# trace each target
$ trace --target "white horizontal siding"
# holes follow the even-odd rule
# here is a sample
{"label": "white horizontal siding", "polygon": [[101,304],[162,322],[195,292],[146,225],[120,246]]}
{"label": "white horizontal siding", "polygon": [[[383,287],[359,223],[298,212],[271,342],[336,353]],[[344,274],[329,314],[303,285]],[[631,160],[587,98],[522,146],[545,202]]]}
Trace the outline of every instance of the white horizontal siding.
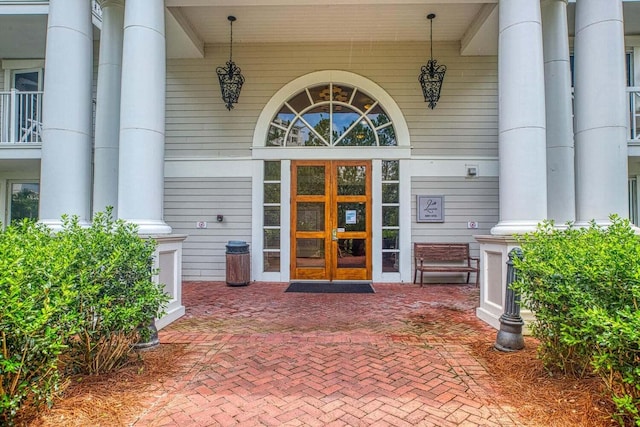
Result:
{"label": "white horizontal siding", "polygon": [[[217,178],[179,179],[165,179],[164,219],[172,228],[174,233],[188,235],[183,247],[183,262],[182,271],[184,280],[224,280],[226,269],[225,259],[226,245],[229,240],[241,240],[251,243],[251,178]],[[207,229],[197,229],[195,225],[199,221],[207,221]],[[216,221],[216,215],[223,215],[224,220],[220,223]]]}
{"label": "white horizontal siding", "polygon": [[168,60],[167,78],[166,157],[250,157],[254,127],[259,114],[273,94],[285,84],[300,76],[319,70],[336,69],[356,73],[372,80],[386,90],[398,104],[407,121],[414,155],[497,156],[497,63],[495,57],[460,57],[458,43],[435,43],[434,54],[439,63],[448,66],[440,100],[435,110],[428,109],[423,99],[418,80],[420,68],[428,58],[428,47],[425,43],[413,42],[404,43],[373,42],[369,43],[292,43],[234,44],[234,60],[246,78],[238,103],[232,111],[227,111],[220,97],[220,90],[215,69],[228,61],[228,45],[207,45],[205,59]]}
{"label": "white horizontal siding", "polygon": [[[498,177],[483,177],[475,179],[469,179],[453,177],[412,177],[412,217],[414,222],[412,226],[412,242],[457,242],[470,243],[473,255],[478,256],[478,245],[472,236],[490,234],[490,230],[499,221],[499,210]],[[445,221],[441,223],[416,223],[416,195],[444,195],[444,211]],[[479,229],[468,229],[467,225],[471,221],[479,222]]]}

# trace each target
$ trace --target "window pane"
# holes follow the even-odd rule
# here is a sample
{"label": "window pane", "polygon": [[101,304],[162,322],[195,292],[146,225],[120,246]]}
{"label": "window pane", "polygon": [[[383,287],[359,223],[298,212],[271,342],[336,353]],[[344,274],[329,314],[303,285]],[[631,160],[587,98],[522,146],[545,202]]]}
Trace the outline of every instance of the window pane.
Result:
{"label": "window pane", "polygon": [[399,272],[399,252],[383,252],[382,255],[382,272]]}
{"label": "window pane", "polygon": [[395,160],[384,160],[382,163],[382,181],[399,181],[399,161]]}
{"label": "window pane", "polygon": [[264,203],[280,203],[280,183],[265,183],[264,186]]}
{"label": "window pane", "polygon": [[303,90],[298,94],[291,98],[288,102],[295,111],[299,112],[303,110],[311,105],[307,92]]}
{"label": "window pane", "polygon": [[266,206],[262,209],[264,209],[264,226],[280,226],[280,206]]}
{"label": "window pane", "polygon": [[352,124],[356,123],[361,118],[361,114],[358,113],[346,107],[340,107],[339,110],[334,107],[333,120],[333,127],[336,137],[336,139],[346,132]]}
{"label": "window pane", "polygon": [[[326,146],[327,144],[324,139],[319,138],[316,134],[312,131],[299,119],[294,125],[297,133],[294,138],[293,132],[289,141],[287,141],[287,145],[298,146]],[[326,127],[328,130],[328,119]],[[319,130],[322,132],[322,129]],[[321,127],[325,125],[321,125]]]}
{"label": "window pane", "polygon": [[382,226],[399,226],[399,206],[382,206],[383,222]]}
{"label": "window pane", "polygon": [[321,231],[325,229],[324,206],[324,202],[318,203],[297,203],[297,222],[296,227],[298,231]]}
{"label": "window pane", "polygon": [[338,195],[366,195],[366,166],[341,166],[337,168],[337,173]]}
{"label": "window pane", "polygon": [[264,266],[264,272],[280,272],[280,252],[263,252],[264,256],[263,260]]}
{"label": "window pane", "polygon": [[399,203],[399,185],[396,183],[387,183],[382,185],[382,203]]}
{"label": "window pane", "polygon": [[264,249],[280,249],[280,229],[264,229]]}
{"label": "window pane", "polygon": [[19,221],[25,218],[28,218],[38,220],[39,196],[39,183],[13,183],[11,186],[11,197],[10,220],[13,221]]}
{"label": "window pane", "polygon": [[[302,116],[306,122],[311,126],[322,139],[320,141],[324,144],[328,144],[330,140],[330,121],[327,107],[319,106],[310,110],[304,114]],[[319,143],[314,142],[312,138],[318,139],[318,136],[314,132],[309,131],[308,141],[312,142],[304,145],[319,145]]]}
{"label": "window pane", "polygon": [[348,202],[350,203],[338,203],[338,227],[342,228],[346,231],[366,231],[366,203]]}
{"label": "window pane", "polygon": [[280,181],[280,176],[281,170],[279,161],[265,161],[264,166],[264,179],[268,181]]}
{"label": "window pane", "polygon": [[383,236],[382,249],[398,249],[399,230],[390,230],[386,229],[388,230],[383,230]]}
{"label": "window pane", "polygon": [[296,266],[305,268],[314,267],[324,268],[325,262],[324,239],[310,239],[298,238],[296,241]]}
{"label": "window pane", "polygon": [[338,242],[338,249],[337,259],[338,268],[366,268],[366,239],[340,239]]}
{"label": "window pane", "polygon": [[378,130],[379,146],[396,146],[397,144],[395,132],[392,126],[388,126]]}
{"label": "window pane", "polygon": [[352,130],[347,133],[344,137],[337,145],[342,146],[376,146],[376,139],[375,134],[373,130],[365,120],[361,120]]}
{"label": "window pane", "polygon": [[270,125],[268,133],[266,146],[285,146],[285,136],[286,132],[284,130],[272,125]]}
{"label": "window pane", "polygon": [[371,120],[373,124],[376,128],[381,126],[391,121],[385,111],[381,108],[379,104],[369,110],[368,111],[368,116]]}
{"label": "window pane", "polygon": [[325,170],[324,166],[299,166],[297,169],[297,195],[325,195]]}

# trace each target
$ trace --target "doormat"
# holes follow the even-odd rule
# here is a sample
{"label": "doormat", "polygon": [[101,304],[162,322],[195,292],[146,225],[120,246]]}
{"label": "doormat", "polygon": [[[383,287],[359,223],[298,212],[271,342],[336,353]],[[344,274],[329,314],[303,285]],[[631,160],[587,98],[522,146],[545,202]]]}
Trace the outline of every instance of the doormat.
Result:
{"label": "doormat", "polygon": [[284,292],[315,293],[376,293],[370,283],[333,282],[292,282]]}

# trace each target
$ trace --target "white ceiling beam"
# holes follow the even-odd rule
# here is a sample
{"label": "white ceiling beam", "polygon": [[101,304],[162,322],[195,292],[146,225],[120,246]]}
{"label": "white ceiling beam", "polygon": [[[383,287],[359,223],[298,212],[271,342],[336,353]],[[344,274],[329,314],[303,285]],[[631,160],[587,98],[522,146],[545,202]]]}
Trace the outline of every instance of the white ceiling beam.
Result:
{"label": "white ceiling beam", "polygon": [[461,55],[497,55],[498,41],[498,4],[485,4],[480,10],[461,39]]}
{"label": "white ceiling beam", "polygon": [[167,8],[166,19],[167,43],[167,56],[170,58],[204,58],[204,42],[188,20],[179,8]]}

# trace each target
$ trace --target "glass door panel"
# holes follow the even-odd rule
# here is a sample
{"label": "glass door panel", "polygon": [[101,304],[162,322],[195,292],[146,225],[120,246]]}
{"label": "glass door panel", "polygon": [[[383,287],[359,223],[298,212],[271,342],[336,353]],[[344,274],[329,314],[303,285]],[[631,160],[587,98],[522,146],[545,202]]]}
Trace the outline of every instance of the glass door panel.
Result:
{"label": "glass door panel", "polygon": [[293,161],[292,166],[292,218],[291,279],[346,280],[371,280],[371,167],[369,161]]}

